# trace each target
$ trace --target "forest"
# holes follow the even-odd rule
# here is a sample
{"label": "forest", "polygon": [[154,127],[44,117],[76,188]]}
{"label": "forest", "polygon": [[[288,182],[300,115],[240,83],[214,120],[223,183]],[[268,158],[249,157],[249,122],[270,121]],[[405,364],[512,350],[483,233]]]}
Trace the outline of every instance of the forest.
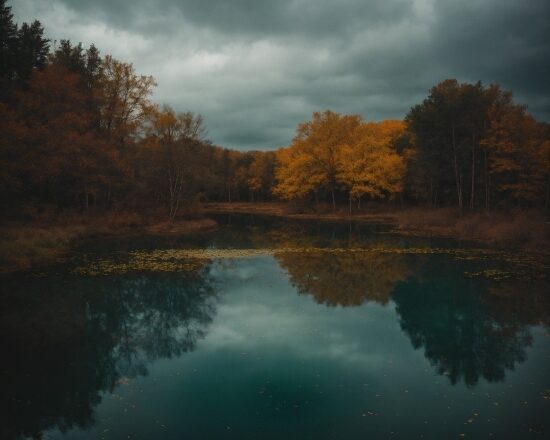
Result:
{"label": "forest", "polygon": [[4,361],[0,373],[0,440],[195,439],[255,440],[400,438],[548,439],[550,390],[550,93],[543,76],[550,66],[548,31],[550,1],[449,0],[239,1],[156,0],[0,0],[0,326]]}
{"label": "forest", "polygon": [[343,114],[329,110],[314,112],[310,120],[299,123],[289,146],[273,147],[273,151],[238,151],[215,145],[208,138],[204,117],[191,111],[181,112],[151,101],[156,79],[136,72],[132,64],[103,53],[93,45],[86,48],[69,40],[49,41],[40,22],[15,24],[10,6],[0,1],[0,202],[5,219],[32,219],[37,212],[79,212],[85,215],[97,211],[154,212],[170,220],[191,214],[202,202],[287,201],[308,206],[343,207],[351,213],[374,201],[387,206],[455,207],[461,210],[532,208],[548,210],[550,201],[550,124],[533,119],[525,106],[515,102],[512,93],[495,84],[465,83],[449,78],[432,87],[423,101],[412,107],[402,120],[366,121],[358,114]]}

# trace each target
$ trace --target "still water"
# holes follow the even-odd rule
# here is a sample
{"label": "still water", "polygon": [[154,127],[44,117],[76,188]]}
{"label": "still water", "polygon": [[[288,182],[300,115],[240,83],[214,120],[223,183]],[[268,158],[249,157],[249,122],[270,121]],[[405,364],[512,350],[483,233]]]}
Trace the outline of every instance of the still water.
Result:
{"label": "still water", "polygon": [[220,230],[185,238],[128,238],[86,243],[67,262],[37,272],[2,277],[0,322],[2,338],[1,395],[1,438],[89,439],[344,439],[548,438],[550,427],[550,303],[545,258],[480,248],[467,243],[398,236],[381,226],[294,221],[235,215],[219,217]]}

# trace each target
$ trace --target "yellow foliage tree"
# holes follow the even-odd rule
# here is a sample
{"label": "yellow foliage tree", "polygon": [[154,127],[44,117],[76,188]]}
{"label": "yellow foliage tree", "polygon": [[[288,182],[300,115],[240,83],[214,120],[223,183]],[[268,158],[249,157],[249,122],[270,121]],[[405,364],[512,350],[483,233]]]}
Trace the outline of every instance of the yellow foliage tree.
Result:
{"label": "yellow foliage tree", "polygon": [[351,201],[355,199],[359,200],[364,195],[378,198],[400,193],[403,189],[403,182],[406,169],[404,159],[397,153],[393,147],[394,142],[404,133],[405,125],[402,121],[389,120],[378,123],[365,123],[358,127],[355,137],[356,143],[344,145],[340,151],[338,180],[348,189],[351,210]]}
{"label": "yellow foliage tree", "polygon": [[344,145],[353,143],[353,137],[361,122],[360,115],[341,115],[329,110],[322,112],[314,112],[312,120],[300,124],[290,147],[281,151],[278,155],[280,165],[277,175],[279,183],[274,192],[285,199],[294,199],[303,197],[309,193],[324,189],[328,190],[331,196],[333,207],[335,207],[335,194],[338,184],[338,172],[339,152]]}
{"label": "yellow foliage tree", "polygon": [[359,115],[342,115],[328,110],[322,113],[314,113],[312,120],[299,125],[297,133],[290,146],[277,152],[278,166],[276,175],[278,183],[274,191],[275,195],[288,200],[303,198],[309,194],[327,189],[331,196],[333,207],[335,207],[335,192],[337,188],[344,188],[349,194],[350,204],[352,199],[359,199],[363,195],[374,197],[382,197],[402,192],[405,169],[405,163],[402,157],[398,155],[393,146],[394,142],[404,133],[405,125],[400,121],[386,121],[378,123],[364,123]]}
{"label": "yellow foliage tree", "polygon": [[285,200],[293,200],[303,198],[316,189],[321,182],[320,176],[315,176],[310,172],[311,164],[310,158],[293,147],[279,149],[276,154],[278,165],[276,173],[277,184],[273,190],[273,194]]}

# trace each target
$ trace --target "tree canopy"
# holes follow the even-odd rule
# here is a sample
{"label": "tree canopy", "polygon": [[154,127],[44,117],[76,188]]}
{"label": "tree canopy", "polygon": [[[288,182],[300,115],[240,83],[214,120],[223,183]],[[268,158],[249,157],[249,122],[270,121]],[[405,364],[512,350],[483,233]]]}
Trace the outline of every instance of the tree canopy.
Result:
{"label": "tree canopy", "polygon": [[340,202],[360,207],[363,200],[476,208],[520,206],[550,207],[550,125],[534,120],[525,107],[514,102],[512,93],[501,89],[498,85],[469,84],[449,78],[432,87],[424,101],[412,107],[403,120],[367,121],[357,114],[342,114],[329,110],[314,112],[310,120],[299,123],[290,145],[269,151],[237,151],[217,146],[208,140],[205,119],[191,111],[178,111],[153,102],[152,96],[156,83],[152,76],[137,73],[133,65],[103,53],[93,44],[87,48],[63,38],[52,48],[39,21],[17,25],[5,0],[0,0],[0,204],[4,210],[19,211],[28,206],[52,205],[57,209],[163,208],[171,220],[200,201],[274,200],[328,203],[335,209]]}

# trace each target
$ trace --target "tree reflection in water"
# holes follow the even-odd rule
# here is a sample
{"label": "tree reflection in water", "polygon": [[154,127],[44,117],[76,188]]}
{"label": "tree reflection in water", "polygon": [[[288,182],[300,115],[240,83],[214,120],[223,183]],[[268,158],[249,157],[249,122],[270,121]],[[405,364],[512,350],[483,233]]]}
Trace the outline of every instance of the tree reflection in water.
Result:
{"label": "tree reflection in water", "polygon": [[198,340],[204,337],[215,313],[217,298],[213,284],[208,275],[208,266],[194,273],[163,273],[127,274],[123,276],[90,278],[59,278],[55,282],[41,283],[40,279],[6,282],[3,287],[0,327],[3,337],[4,358],[1,375],[2,389],[2,438],[8,439],[23,436],[39,438],[45,430],[55,428],[64,432],[76,426],[84,428],[94,424],[94,409],[101,401],[103,391],[113,391],[116,384],[124,378],[147,374],[147,364],[157,359],[174,357],[194,349]]}
{"label": "tree reflection in water", "polygon": [[320,251],[315,253],[276,253],[275,257],[282,268],[287,271],[291,284],[302,294],[311,294],[317,303],[332,306],[358,306],[368,301],[373,301],[384,305],[388,302],[397,283],[405,281],[412,272],[409,266],[405,263],[403,255],[354,252],[350,253],[342,252],[337,253]]}
{"label": "tree reflection in water", "polygon": [[499,322],[489,313],[477,295],[472,295],[470,291],[471,287],[467,283],[452,281],[430,280],[423,283],[413,280],[405,288],[396,290],[393,298],[397,306],[401,327],[409,337],[414,348],[424,347],[424,354],[440,374],[445,374],[454,385],[462,379],[468,385],[475,385],[481,376],[490,382],[503,380],[507,369],[513,369],[515,364],[525,361],[525,348],[531,344],[531,334],[527,327],[510,326],[505,322]]}
{"label": "tree reflection in water", "polygon": [[[206,260],[195,272],[139,272],[95,277],[49,276],[43,283],[41,279],[3,278],[0,299],[0,333],[3,338],[3,361],[0,373],[2,416],[0,438],[12,439],[22,436],[40,437],[46,430],[56,428],[64,432],[74,427],[86,428],[94,424],[94,412],[104,393],[112,391],[121,380],[147,374],[148,365],[156,359],[175,357],[192,350],[206,334],[217,307],[217,296],[210,264]],[[238,223],[204,240],[198,236],[196,246],[296,249],[309,249],[305,252],[275,252],[274,257],[298,293],[311,295],[316,302],[328,306],[357,307],[370,302],[395,308],[396,318],[414,348],[421,349],[438,374],[446,375],[452,385],[463,382],[470,387],[482,380],[493,382],[504,380],[506,374],[526,359],[526,349],[532,343],[531,325],[549,325],[547,281],[493,281],[467,277],[463,274],[485,268],[486,260],[458,260],[450,255],[408,255],[398,252],[346,252],[345,248],[396,249],[419,245],[399,238],[368,232],[363,236],[360,227],[296,224],[284,221],[274,226],[263,220],[245,227]],[[369,338],[346,327],[347,338]]]}
{"label": "tree reflection in water", "polygon": [[526,349],[532,344],[531,325],[548,324],[549,299],[544,282],[530,284],[534,287],[529,296],[517,294],[513,282],[499,282],[466,278],[455,260],[433,257],[417,257],[379,253],[341,253],[321,252],[316,253],[279,253],[274,256],[287,273],[290,281],[300,294],[311,294],[317,303],[333,306],[357,306],[370,301],[384,305],[393,300],[401,328],[408,336],[415,349],[423,348],[425,356],[435,368],[438,374],[447,376],[453,385],[462,380],[469,386],[473,386],[482,378],[490,382],[503,381],[507,372],[526,360]]}
{"label": "tree reflection in water", "polygon": [[[482,378],[489,382],[503,381],[507,372],[526,360],[526,350],[532,343],[531,325],[543,324],[547,309],[537,309],[535,304],[549,300],[543,290],[528,296],[523,294],[504,297],[497,293],[507,285],[501,282],[474,280],[457,275],[456,265],[450,262],[449,266],[442,264],[426,266],[419,276],[412,278],[405,284],[399,285],[392,296],[402,330],[408,335],[414,348],[423,348],[425,356],[440,374],[447,376],[452,385],[462,381],[469,386],[475,385]],[[515,311],[510,313],[511,306]]]}

